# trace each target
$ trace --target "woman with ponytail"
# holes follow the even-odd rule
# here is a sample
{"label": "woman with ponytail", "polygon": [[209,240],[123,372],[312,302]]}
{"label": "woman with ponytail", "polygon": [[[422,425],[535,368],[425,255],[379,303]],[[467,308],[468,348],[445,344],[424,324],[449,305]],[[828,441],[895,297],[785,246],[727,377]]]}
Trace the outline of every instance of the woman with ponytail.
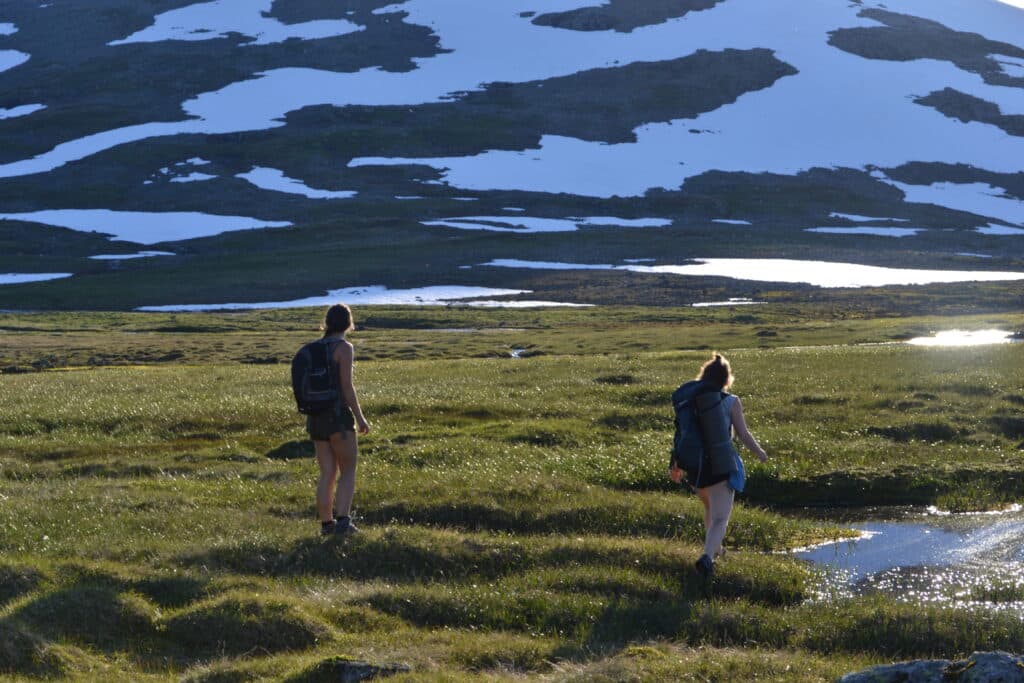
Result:
{"label": "woman with ponytail", "polygon": [[370,427],[361,410],[353,382],[354,351],[352,344],[344,337],[354,326],[351,310],[344,304],[336,304],[328,307],[322,327],[324,340],[328,343],[332,369],[337,372],[338,399],[332,409],[307,417],[307,431],[314,442],[316,458],[320,472],[316,495],[318,513],[321,521],[321,533],[346,535],[359,531],[351,520],[351,507],[355,488],[357,457],[357,445],[356,430],[360,435],[369,433]]}
{"label": "woman with ponytail", "polygon": [[[735,491],[743,491],[745,476],[741,459],[734,449],[736,465],[731,472],[712,472],[710,468],[699,471],[689,482],[695,489],[704,507],[705,543],[703,553],[696,562],[697,571],[706,578],[713,573],[715,558],[724,555],[723,543],[732,509]],[[734,380],[729,362],[721,355],[717,354],[703,365],[696,379],[707,386],[708,390],[721,393],[723,412],[727,417],[732,433],[764,463],[767,459],[767,454],[747,428],[741,403],[738,397],[728,392]],[[673,462],[670,472],[671,479],[676,483],[682,483],[683,471]]]}

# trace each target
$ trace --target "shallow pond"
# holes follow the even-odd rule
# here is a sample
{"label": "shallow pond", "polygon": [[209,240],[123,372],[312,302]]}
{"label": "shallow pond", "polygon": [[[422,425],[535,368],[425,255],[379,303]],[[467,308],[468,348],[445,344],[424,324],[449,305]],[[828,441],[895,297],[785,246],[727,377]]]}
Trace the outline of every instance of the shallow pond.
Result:
{"label": "shallow pond", "polygon": [[825,569],[820,593],[822,598],[880,592],[908,602],[1021,610],[1024,606],[1024,513],[1018,505],[1006,511],[993,513],[945,513],[932,508],[874,510],[858,519],[835,520],[860,532],[859,538],[797,551],[795,555]]}

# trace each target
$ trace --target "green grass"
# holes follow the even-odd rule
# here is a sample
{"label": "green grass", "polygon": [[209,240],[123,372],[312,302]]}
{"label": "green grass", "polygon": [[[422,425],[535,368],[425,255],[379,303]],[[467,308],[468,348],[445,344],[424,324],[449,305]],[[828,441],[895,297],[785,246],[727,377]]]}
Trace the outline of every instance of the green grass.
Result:
{"label": "green grass", "polygon": [[[1021,498],[1021,394],[1009,378],[1021,376],[1016,346],[956,350],[834,345],[839,338],[892,339],[943,326],[1019,325],[1021,318],[812,320],[799,312],[705,312],[635,309],[572,312],[363,309],[357,334],[357,385],[374,433],[362,440],[356,513],[365,533],[343,541],[316,535],[312,449],[291,403],[284,364],[239,363],[238,349],[263,338],[276,355],[310,336],[309,311],[230,315],[48,314],[4,318],[5,363],[32,368],[46,339],[63,340],[71,370],[0,374],[0,642],[0,675],[88,680],[330,680],[352,659],[403,667],[392,680],[661,680],[744,679],[827,680],[870,663],[906,657],[963,655],[975,649],[1024,648],[1024,626],[1012,616],[908,605],[873,596],[817,603],[817,577],[809,568],[776,551],[848,533],[799,512],[806,505],[937,504],[962,510],[995,506]],[[671,431],[670,390],[693,374],[708,352],[684,349],[702,333],[723,350],[769,326],[787,343],[728,351],[751,427],[773,458],[766,465],[751,462],[749,488],[735,511],[726,542],[732,551],[708,586],[691,569],[702,543],[701,505],[664,477]],[[494,352],[507,335],[521,335],[544,353],[517,360]],[[124,354],[111,366],[74,363],[81,354]],[[187,359],[144,359],[150,349],[189,349]],[[396,360],[387,349],[421,341],[408,360]],[[655,348],[615,349],[632,334]]]}

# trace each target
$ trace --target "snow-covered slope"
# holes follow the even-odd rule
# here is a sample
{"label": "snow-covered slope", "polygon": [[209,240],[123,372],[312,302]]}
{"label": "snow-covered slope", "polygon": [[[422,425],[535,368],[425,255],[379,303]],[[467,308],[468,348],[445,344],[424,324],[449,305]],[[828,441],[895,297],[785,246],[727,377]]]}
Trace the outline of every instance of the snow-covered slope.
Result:
{"label": "snow-covered slope", "polygon": [[[168,222],[197,211],[258,225],[304,225],[327,204],[343,216],[347,202],[371,199],[381,219],[397,215],[423,228],[530,232],[531,220],[566,221],[613,203],[620,230],[652,214],[644,202],[661,197],[657,218],[677,226],[730,220],[732,226],[790,223],[810,240],[850,239],[856,220],[820,229],[829,215],[862,212],[915,222],[908,238],[926,239],[929,227],[972,231],[1024,228],[1024,10],[1016,0],[644,0],[409,0],[388,5],[382,0],[212,0],[159,0],[148,12],[127,0],[101,0],[89,14],[73,3],[0,3],[0,140],[0,228],[13,221],[77,228],[82,211],[90,211],[87,227],[147,245],[216,233],[220,230],[167,228]],[[458,223],[462,212],[432,203],[419,215],[408,197],[486,200],[491,195],[499,206],[512,196],[529,207],[519,223]],[[765,184],[788,193],[773,206],[737,203],[733,184],[759,193]],[[54,45],[54,35],[72,25],[79,28],[65,46]],[[133,226],[105,228],[91,219],[104,215]],[[847,204],[825,206],[828,187]],[[181,160],[203,158],[199,172]],[[146,212],[166,214],[147,226]],[[694,195],[715,208],[693,207]],[[588,207],[573,211],[567,195]]]}

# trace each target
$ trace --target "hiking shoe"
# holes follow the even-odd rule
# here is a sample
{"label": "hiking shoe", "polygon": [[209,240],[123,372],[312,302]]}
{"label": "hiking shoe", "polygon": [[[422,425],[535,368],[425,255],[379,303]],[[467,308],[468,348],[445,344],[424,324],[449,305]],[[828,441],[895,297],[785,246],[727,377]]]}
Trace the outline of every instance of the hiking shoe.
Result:
{"label": "hiking shoe", "polygon": [[321,523],[321,529],[320,534],[323,536],[327,536],[335,534],[337,527],[337,523],[332,521],[327,523]]}
{"label": "hiking shoe", "polygon": [[353,523],[349,517],[336,519],[332,533],[341,536],[349,536],[360,532],[359,528]]}
{"label": "hiking shoe", "polygon": [[714,564],[712,559],[708,555],[704,554],[695,562],[697,573],[706,579],[712,576],[714,569]]}

